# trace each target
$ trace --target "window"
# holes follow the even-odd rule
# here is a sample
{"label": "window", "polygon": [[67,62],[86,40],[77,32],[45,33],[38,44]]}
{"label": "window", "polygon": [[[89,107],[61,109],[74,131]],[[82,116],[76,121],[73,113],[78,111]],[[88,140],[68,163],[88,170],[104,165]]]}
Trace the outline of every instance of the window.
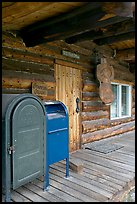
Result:
{"label": "window", "polygon": [[112,104],[111,105],[111,119],[113,119],[127,117],[131,116],[131,87],[130,85],[126,85],[117,83],[112,83],[112,88],[115,98]]}

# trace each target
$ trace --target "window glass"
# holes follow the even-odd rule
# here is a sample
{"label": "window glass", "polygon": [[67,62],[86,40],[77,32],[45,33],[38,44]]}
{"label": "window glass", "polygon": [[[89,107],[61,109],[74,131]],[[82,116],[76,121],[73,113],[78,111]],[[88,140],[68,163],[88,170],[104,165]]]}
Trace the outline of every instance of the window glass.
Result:
{"label": "window glass", "polygon": [[129,116],[131,115],[131,90],[129,85],[125,85],[116,83],[112,83],[112,90],[114,94],[114,100],[112,104],[111,105],[111,109],[110,107],[111,112],[111,116],[112,120],[114,118],[119,118]]}
{"label": "window glass", "polygon": [[113,84],[112,83],[112,88],[114,95],[114,100],[111,106],[111,117],[114,117],[112,118],[117,117],[118,117],[118,86]]}
{"label": "window glass", "polygon": [[129,97],[129,87],[127,86],[122,86],[122,91],[121,89],[122,93],[122,97],[121,95],[122,99],[122,107],[121,112],[122,116],[126,115],[124,116],[128,115],[129,111],[128,111]]}

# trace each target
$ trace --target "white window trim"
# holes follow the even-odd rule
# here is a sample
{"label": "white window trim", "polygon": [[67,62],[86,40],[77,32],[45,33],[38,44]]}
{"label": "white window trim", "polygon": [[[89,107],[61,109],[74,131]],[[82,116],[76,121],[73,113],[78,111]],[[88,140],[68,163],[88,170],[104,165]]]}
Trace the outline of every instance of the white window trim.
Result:
{"label": "white window trim", "polygon": [[[132,97],[130,96],[132,96],[131,92],[132,90],[132,86],[128,84],[113,82],[111,82],[111,84],[115,84],[118,85],[120,90],[119,89],[120,96],[121,94],[121,86],[128,86],[129,88],[129,114],[125,116],[121,116],[121,110],[121,105],[118,110],[118,111],[120,114],[117,115],[120,115],[119,117],[111,117],[111,106],[110,109],[110,119],[113,120],[126,118],[131,117],[131,111]],[[119,104],[121,104],[121,97],[119,97]]]}

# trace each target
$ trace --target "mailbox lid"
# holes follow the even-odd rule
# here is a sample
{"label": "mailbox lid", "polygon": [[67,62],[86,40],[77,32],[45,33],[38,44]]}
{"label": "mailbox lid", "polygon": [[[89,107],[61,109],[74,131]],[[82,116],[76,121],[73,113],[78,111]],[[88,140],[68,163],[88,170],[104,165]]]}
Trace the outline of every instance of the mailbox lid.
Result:
{"label": "mailbox lid", "polygon": [[44,104],[48,118],[50,119],[54,119],[60,117],[66,117],[68,114],[67,108],[66,107],[62,102],[58,101],[53,101],[51,102],[44,102]]}
{"label": "mailbox lid", "polygon": [[68,112],[66,107],[62,102],[58,101],[55,101],[51,102],[45,102],[44,104],[46,112],[46,121],[48,133],[52,131],[53,131],[61,129],[68,129]]}

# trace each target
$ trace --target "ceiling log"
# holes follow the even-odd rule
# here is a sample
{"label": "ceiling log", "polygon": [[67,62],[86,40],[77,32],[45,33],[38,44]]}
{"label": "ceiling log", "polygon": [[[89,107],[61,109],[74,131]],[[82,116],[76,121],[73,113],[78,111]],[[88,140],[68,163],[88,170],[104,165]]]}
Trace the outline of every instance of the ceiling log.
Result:
{"label": "ceiling log", "polygon": [[104,45],[111,44],[116,42],[128,40],[136,38],[135,37],[135,32],[128,32],[126,33],[117,35],[113,36],[115,35],[108,37],[102,38],[94,40],[94,44],[95,43],[98,45]]}
{"label": "ceiling log", "polygon": [[116,55],[117,58],[127,61],[135,61],[135,49],[131,48],[127,49],[121,50],[117,50]]}
{"label": "ceiling log", "polygon": [[[131,2],[110,2],[112,3],[106,2],[89,2],[82,6],[74,9],[70,12],[56,16],[50,18],[45,20],[40,21],[25,27],[22,29],[17,33],[23,40],[27,47],[32,47],[36,45],[40,44],[57,40],[63,40],[72,36],[76,35],[81,34],[90,30],[96,29],[102,26],[104,22],[109,24],[110,19],[102,20],[103,21],[99,20],[106,15],[108,13],[115,13],[115,10],[118,16],[116,17],[125,16],[130,16],[126,13],[129,11],[130,13]],[[100,30],[98,33],[95,32],[91,35],[95,34],[100,35]],[[122,14],[118,11],[120,11],[122,10]]]}
{"label": "ceiling log", "polygon": [[[129,19],[119,23],[115,23],[115,21],[114,20],[112,24],[111,22],[111,26],[104,26],[106,27],[101,26],[101,29],[97,30],[98,31],[93,30],[77,35],[71,37],[64,40],[68,43],[71,44],[87,40],[95,40],[101,38],[107,37],[109,36],[121,34],[126,32],[126,33],[128,32],[135,31],[135,27],[134,23],[132,19]],[[98,28],[98,24],[97,22],[96,29]],[[115,20],[115,17],[114,18]]]}
{"label": "ceiling log", "polygon": [[133,13],[135,9],[135,2],[104,2],[103,6],[104,10],[108,13],[112,13],[119,16],[132,17],[133,17]]}
{"label": "ceiling log", "polygon": [[69,12],[65,14],[58,15],[58,17],[52,17],[45,21],[42,21],[35,23],[20,30],[18,34],[23,38],[24,43],[28,46],[34,46],[39,43],[44,41],[47,42],[60,39],[65,34],[69,35],[72,34],[80,32],[84,29],[88,29],[90,27],[91,23],[91,22],[95,22],[93,24],[107,13],[101,9],[101,2],[94,2],[92,3],[87,3],[86,5],[79,8],[73,10],[71,13]]}

